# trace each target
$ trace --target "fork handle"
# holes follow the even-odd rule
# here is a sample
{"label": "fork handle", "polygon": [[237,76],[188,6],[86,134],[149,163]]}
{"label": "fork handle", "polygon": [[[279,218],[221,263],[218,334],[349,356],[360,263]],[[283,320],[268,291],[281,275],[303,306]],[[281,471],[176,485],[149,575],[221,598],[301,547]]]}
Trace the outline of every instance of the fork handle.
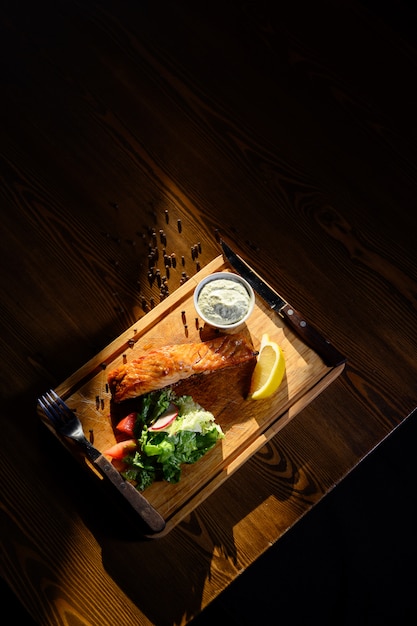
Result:
{"label": "fork handle", "polygon": [[161,532],[165,527],[165,520],[154,508],[142,494],[131,484],[125,480],[111,463],[102,455],[94,459],[94,463],[100,470],[102,475],[108,479],[118,490],[145,522],[154,533]]}

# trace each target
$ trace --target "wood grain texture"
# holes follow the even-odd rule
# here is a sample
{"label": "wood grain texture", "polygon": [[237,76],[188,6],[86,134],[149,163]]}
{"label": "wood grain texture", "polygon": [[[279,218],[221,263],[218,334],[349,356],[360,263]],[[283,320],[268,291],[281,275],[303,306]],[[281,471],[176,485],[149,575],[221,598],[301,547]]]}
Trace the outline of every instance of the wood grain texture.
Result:
{"label": "wood grain texture", "polygon": [[[406,418],[416,405],[416,302],[415,215],[417,145],[415,77],[417,54],[414,35],[415,11],[400,0],[387,9],[369,1],[275,3],[270,1],[214,3],[52,0],[40,3],[18,0],[3,3],[0,19],[1,72],[0,185],[1,234],[0,257],[0,380],[2,437],[0,573],[41,626],[64,624],[125,624],[183,625],[189,621],[287,531]],[[88,477],[44,430],[36,414],[36,398],[48,388],[58,386],[136,322],[152,318],[152,306],[165,296],[148,279],[150,254],[158,247],[161,274],[163,253],[176,254],[177,267],[167,279],[169,294],[181,289],[182,271],[189,280],[218,256],[217,231],[225,234],[256,270],[349,358],[344,372],[166,536],[156,542],[139,539],[126,512],[108,502],[94,476]],[[165,582],[164,603],[160,602],[160,582]]]}

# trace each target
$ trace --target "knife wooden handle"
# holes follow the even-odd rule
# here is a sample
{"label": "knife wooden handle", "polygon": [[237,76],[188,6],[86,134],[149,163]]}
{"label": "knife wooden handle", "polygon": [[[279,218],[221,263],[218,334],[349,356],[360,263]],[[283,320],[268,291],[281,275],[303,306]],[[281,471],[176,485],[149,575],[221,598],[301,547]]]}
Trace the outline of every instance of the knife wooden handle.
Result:
{"label": "knife wooden handle", "polygon": [[321,357],[326,365],[330,367],[335,367],[346,362],[347,358],[344,356],[329,342],[313,327],[311,326],[299,312],[288,304],[285,304],[278,312],[286,321],[300,338]]}
{"label": "knife wooden handle", "polygon": [[102,455],[101,455],[94,460],[94,464],[100,469],[101,474],[111,482],[139,515],[144,522],[148,525],[152,532],[157,533],[162,531],[165,527],[165,520],[154,508],[142,494],[131,484],[123,479],[121,475],[111,463]]}

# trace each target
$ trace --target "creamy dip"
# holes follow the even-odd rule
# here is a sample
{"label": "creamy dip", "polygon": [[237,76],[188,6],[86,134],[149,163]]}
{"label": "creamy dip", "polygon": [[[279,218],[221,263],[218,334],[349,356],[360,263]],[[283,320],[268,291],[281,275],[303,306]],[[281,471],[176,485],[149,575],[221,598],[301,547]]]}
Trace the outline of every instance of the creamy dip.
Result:
{"label": "creamy dip", "polygon": [[245,287],[236,281],[225,279],[214,279],[203,286],[198,296],[198,304],[202,313],[208,321],[214,324],[220,324],[224,325],[233,324],[242,319],[248,311],[250,303],[250,297]]}

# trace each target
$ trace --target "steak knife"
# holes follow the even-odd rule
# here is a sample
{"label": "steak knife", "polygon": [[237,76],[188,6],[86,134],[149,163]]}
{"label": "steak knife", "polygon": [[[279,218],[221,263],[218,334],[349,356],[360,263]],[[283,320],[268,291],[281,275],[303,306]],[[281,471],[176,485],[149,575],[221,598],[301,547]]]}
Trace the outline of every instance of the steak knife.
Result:
{"label": "steak knife", "polygon": [[327,340],[295,309],[276,292],[236,253],[222,240],[220,241],[223,252],[225,258],[230,264],[242,277],[246,279],[256,292],[269,306],[273,310],[279,314],[298,336],[321,357],[325,364],[330,367],[335,367],[346,362],[347,359]]}

